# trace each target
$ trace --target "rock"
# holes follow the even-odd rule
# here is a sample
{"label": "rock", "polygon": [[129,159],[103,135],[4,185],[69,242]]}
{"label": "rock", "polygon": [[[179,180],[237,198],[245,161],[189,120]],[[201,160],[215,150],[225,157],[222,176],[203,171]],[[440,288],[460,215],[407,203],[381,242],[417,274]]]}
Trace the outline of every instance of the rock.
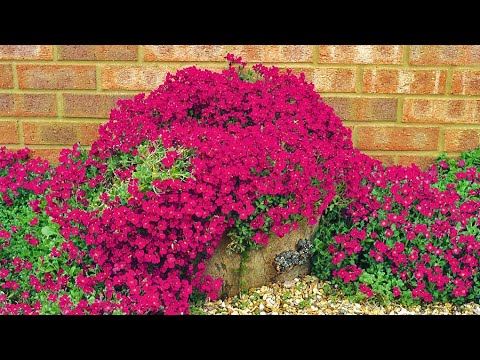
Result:
{"label": "rock", "polygon": [[310,273],[310,265],[308,261],[300,265],[294,266],[290,269],[280,273],[276,270],[274,262],[276,256],[282,252],[291,251],[299,253],[299,257],[305,257],[309,249],[308,242],[304,241],[299,243],[299,240],[310,239],[317,227],[308,225],[306,220],[299,223],[298,229],[292,231],[281,239],[273,235],[267,246],[257,250],[250,251],[248,260],[245,264],[246,270],[239,274],[241,259],[241,255],[227,253],[227,247],[230,241],[229,237],[224,236],[214,254],[206,263],[206,273],[215,278],[222,277],[223,283],[220,293],[221,296],[231,296],[239,294],[241,289],[240,284],[246,289],[258,287],[276,282],[283,282],[291,280]]}
{"label": "rock", "polygon": [[276,304],[272,299],[268,298],[267,301],[266,305],[268,309],[269,308],[271,309],[273,308],[277,305]]}

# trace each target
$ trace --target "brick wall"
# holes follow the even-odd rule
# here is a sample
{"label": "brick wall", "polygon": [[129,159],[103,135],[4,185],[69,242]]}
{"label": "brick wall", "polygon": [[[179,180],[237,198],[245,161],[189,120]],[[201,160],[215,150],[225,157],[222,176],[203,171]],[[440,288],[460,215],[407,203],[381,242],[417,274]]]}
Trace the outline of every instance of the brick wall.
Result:
{"label": "brick wall", "polygon": [[104,122],[117,99],[156,88],[163,80],[166,73],[190,65],[217,70],[226,65],[223,58],[228,51],[240,55],[250,63],[259,62],[303,71],[328,103],[332,105],[345,124],[353,129],[354,142],[357,147],[389,164],[407,164],[414,162],[424,166],[443,151],[456,156],[460,151],[480,146],[480,46],[363,45],[359,46],[241,46],[237,45],[215,46],[45,46],[0,46],[0,144],[13,148],[30,147],[37,154],[54,159],[61,148],[77,142],[87,146],[95,139],[98,125]]}

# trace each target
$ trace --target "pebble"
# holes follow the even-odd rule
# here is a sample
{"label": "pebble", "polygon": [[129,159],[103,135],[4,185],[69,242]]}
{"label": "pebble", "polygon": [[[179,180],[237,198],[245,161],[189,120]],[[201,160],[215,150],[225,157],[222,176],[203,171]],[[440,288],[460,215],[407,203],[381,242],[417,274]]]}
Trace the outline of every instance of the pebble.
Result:
{"label": "pebble", "polygon": [[[212,301],[207,301],[202,308],[203,312],[210,315],[223,315],[227,314],[238,315],[251,315],[255,314],[266,315],[298,314],[307,315],[335,315],[339,314],[348,315],[362,315],[366,314],[377,315],[412,315],[416,314],[439,315],[455,314],[460,315],[480,315],[480,304],[470,303],[459,306],[448,303],[443,304],[439,303],[427,304],[408,307],[395,303],[385,306],[369,302],[356,303],[351,301],[341,293],[339,289],[328,282],[320,282],[316,277],[308,275],[282,283],[277,283],[248,290],[248,294],[228,298],[224,300]],[[323,290],[326,285],[329,290],[327,295]]]}

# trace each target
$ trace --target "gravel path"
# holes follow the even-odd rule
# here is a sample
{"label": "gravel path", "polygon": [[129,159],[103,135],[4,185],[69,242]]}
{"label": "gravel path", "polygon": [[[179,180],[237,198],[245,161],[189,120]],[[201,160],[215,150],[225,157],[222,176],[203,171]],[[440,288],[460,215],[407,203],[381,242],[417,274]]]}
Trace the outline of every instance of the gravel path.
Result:
{"label": "gravel path", "polygon": [[431,304],[407,308],[393,303],[387,306],[380,306],[370,303],[354,303],[341,294],[327,282],[321,282],[315,277],[309,276],[280,284],[274,284],[251,290],[246,294],[212,302],[208,302],[201,308],[193,309],[192,314],[210,314],[220,315],[224,314],[239,315],[259,315],[298,314],[359,315],[366,314],[381,315],[385,314],[394,315],[405,315],[422,314],[443,315],[452,314],[456,315],[469,314],[480,314],[480,305],[471,303],[460,306],[449,304]]}

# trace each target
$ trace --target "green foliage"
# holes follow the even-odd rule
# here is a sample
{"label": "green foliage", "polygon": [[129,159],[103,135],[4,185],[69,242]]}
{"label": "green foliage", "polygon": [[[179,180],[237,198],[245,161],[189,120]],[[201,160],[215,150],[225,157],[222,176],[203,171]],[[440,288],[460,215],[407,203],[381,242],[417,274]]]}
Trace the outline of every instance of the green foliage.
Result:
{"label": "green foliage", "polygon": [[[177,179],[184,180],[192,176],[189,170],[191,166],[190,160],[194,157],[194,150],[181,147],[171,148],[165,148],[160,140],[153,142],[147,140],[137,147],[138,153],[135,154],[120,152],[116,156],[107,158],[107,171],[103,176],[105,178],[101,185],[91,189],[86,183],[82,189],[86,191],[91,204],[89,210],[101,209],[103,202],[99,198],[101,194],[105,192],[113,200],[118,196],[121,205],[126,205],[131,195],[128,190],[130,182],[138,179],[138,183],[139,190],[143,192],[150,191],[157,193],[158,189],[154,186],[156,180],[160,181],[168,179]],[[166,167],[162,162],[166,154],[171,151],[175,151],[180,155],[171,167]],[[124,179],[120,178],[117,174],[117,172],[133,169],[131,176]],[[99,171],[96,167],[90,166],[87,171],[90,179],[94,173],[89,173]],[[86,159],[89,153],[84,149],[82,152],[82,159]]]}
{"label": "green foliage", "polygon": [[[312,272],[319,278],[337,285],[351,300],[360,301],[370,296],[378,303],[387,304],[395,299],[408,306],[427,301],[451,302],[460,304],[466,301],[480,302],[480,275],[477,269],[480,255],[476,248],[480,240],[478,209],[480,198],[480,149],[463,152],[458,159],[450,159],[443,154],[428,171],[423,173],[417,169],[392,167],[377,177],[386,179],[386,186],[375,186],[376,178],[369,180],[372,187],[369,200],[364,202],[368,216],[354,219],[349,202],[340,191],[323,216],[313,240]],[[365,238],[359,241],[361,250],[350,252],[343,244],[355,239],[354,231],[365,232]],[[361,274],[351,280],[345,280],[337,274],[349,267],[360,270]],[[401,205],[400,189],[414,195],[411,205]],[[393,215],[405,219],[400,222],[391,221]],[[342,260],[334,259],[340,252],[345,256]],[[379,243],[384,243],[385,250],[380,250]],[[465,269],[468,275],[459,275]],[[406,263],[399,257],[406,256]],[[397,246],[403,250],[394,251]],[[414,253],[419,255],[411,259]],[[363,292],[358,291],[363,285]]]}
{"label": "green foliage", "polygon": [[[63,278],[67,281],[55,293],[57,299],[64,295],[69,295],[71,302],[76,305],[82,299],[91,304],[95,296],[85,296],[84,292],[76,285],[75,281],[78,274],[91,275],[95,274],[96,267],[88,256],[83,256],[82,267],[72,258],[68,251],[61,251],[66,242],[59,230],[59,226],[44,212],[45,202],[44,198],[39,204],[39,209],[36,213],[30,205],[31,201],[37,200],[38,196],[31,191],[23,188],[18,188],[18,195],[12,197],[13,203],[8,206],[0,198],[0,229],[10,230],[11,237],[7,241],[3,241],[0,250],[0,267],[9,271],[9,275],[4,278],[5,281],[14,281],[19,285],[18,289],[0,288],[0,295],[5,295],[11,304],[23,303],[32,306],[40,302],[39,314],[57,314],[61,312],[57,301],[53,301],[47,297],[53,292],[47,287],[37,291],[31,283],[31,276],[35,277],[41,283],[46,282],[48,278]],[[80,253],[88,254],[87,245],[82,241],[73,241]],[[0,169],[0,178],[7,175],[8,168]],[[46,172],[43,176],[44,181],[50,177],[50,173]],[[58,256],[52,256],[56,251],[60,252]],[[17,260],[19,265],[14,265]]]}

